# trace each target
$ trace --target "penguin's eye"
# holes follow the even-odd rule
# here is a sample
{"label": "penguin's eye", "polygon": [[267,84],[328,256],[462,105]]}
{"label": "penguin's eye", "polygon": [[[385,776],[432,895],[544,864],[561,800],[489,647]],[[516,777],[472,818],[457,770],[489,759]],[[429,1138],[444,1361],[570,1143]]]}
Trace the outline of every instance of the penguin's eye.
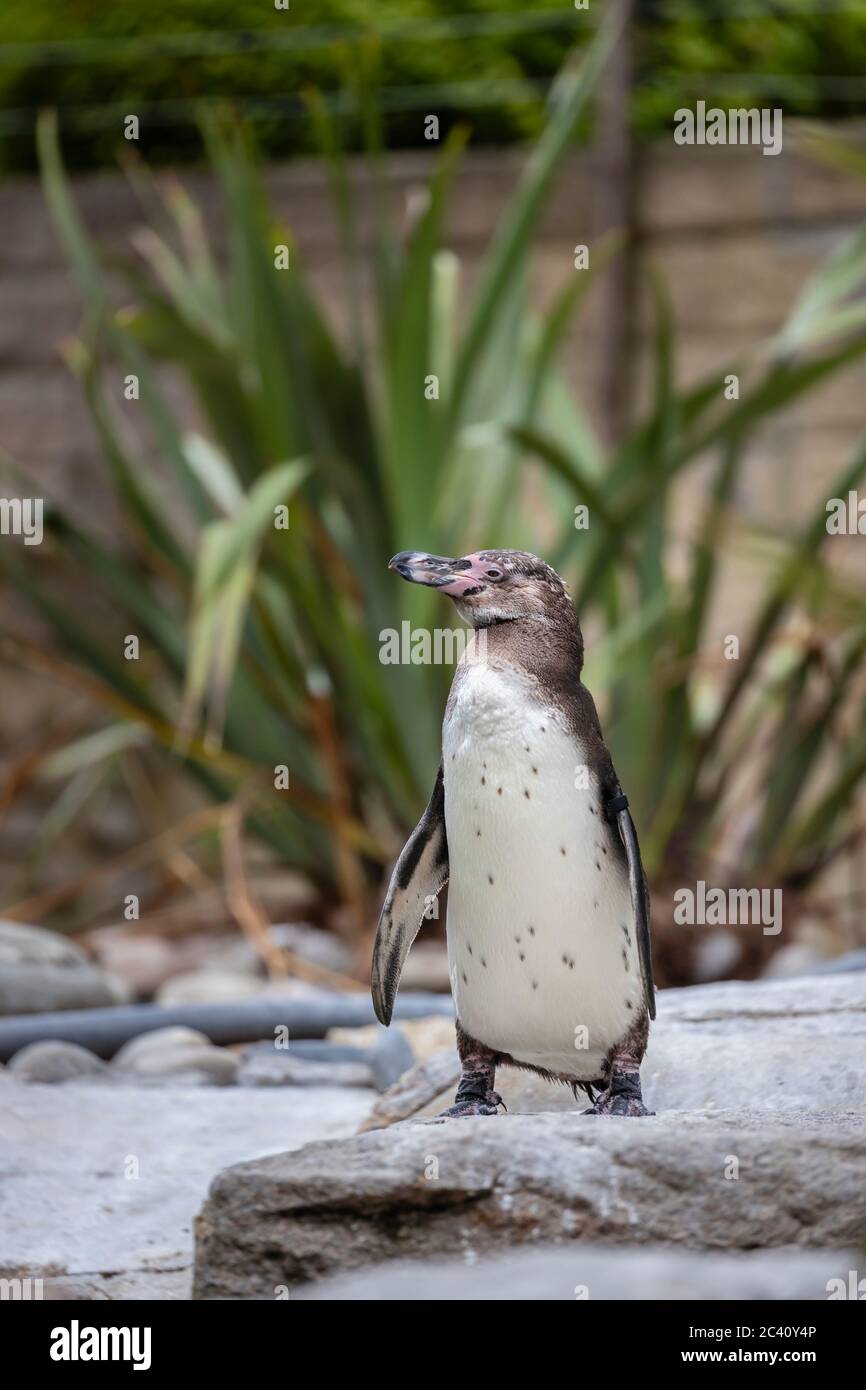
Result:
{"label": "penguin's eye", "polygon": [[503,577],[502,571],[495,568],[491,568],[486,571],[486,578],[496,581],[499,580]]}

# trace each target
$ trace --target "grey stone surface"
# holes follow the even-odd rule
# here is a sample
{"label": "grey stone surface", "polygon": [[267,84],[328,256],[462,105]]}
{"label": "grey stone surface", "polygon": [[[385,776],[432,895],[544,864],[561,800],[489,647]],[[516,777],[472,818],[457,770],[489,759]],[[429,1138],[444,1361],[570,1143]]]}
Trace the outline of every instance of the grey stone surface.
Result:
{"label": "grey stone surface", "polygon": [[22,1081],[51,1084],[61,1083],[85,1076],[104,1075],[107,1070],[106,1063],[87,1049],[73,1043],[57,1041],[47,1041],[28,1045],[13,1056],[8,1065],[8,1071]]}
{"label": "grey stone surface", "polygon": [[626,1248],[574,1242],[564,1246],[546,1246],[474,1261],[459,1260],[395,1261],[292,1290],[293,1301],[504,1301],[697,1300],[701,1301],[827,1300],[829,1279],[841,1278],[847,1283],[849,1269],[858,1267],[857,1253],[793,1250],[727,1253],[672,1249],[664,1247]]}
{"label": "grey stone surface", "polygon": [[228,1164],[320,1140],[332,1141],[353,1133],[369,1107],[370,1091],[298,1089],[275,1095],[241,1088],[177,1088],[155,1094],[143,1086],[116,1081],[112,1086],[79,1081],[55,1088],[24,1085],[6,1070],[0,1076],[3,1181],[0,1185],[0,1272],[73,1283],[82,1297],[188,1297],[192,1249],[191,1226],[214,1172]]}
{"label": "grey stone surface", "polygon": [[657,1018],[644,1067],[644,1090],[650,1105],[658,1110],[701,1108],[722,1109],[745,1107],[783,1111],[866,1109],[866,976],[858,973],[775,981],[719,983],[698,988],[661,991]]}
{"label": "grey stone surface", "polygon": [[315,1061],[296,1056],[290,1051],[279,1051],[271,1047],[269,1051],[261,1050],[247,1053],[242,1057],[237,1079],[240,1085],[256,1087],[281,1086],[331,1086],[371,1088],[374,1082],[368,1061]]}
{"label": "grey stone surface", "polygon": [[115,1005],[126,1001],[128,993],[122,982],[90,963],[84,953],[60,934],[27,924],[3,921],[0,925],[0,1016]]}
{"label": "grey stone surface", "polygon": [[175,1267],[169,1267],[111,1274],[62,1275],[43,1279],[43,1298],[47,1301],[181,1301],[190,1299],[190,1270],[188,1260]]}
{"label": "grey stone surface", "polygon": [[500,1115],[423,1124],[412,1122],[239,1165],[217,1175],[196,1225],[196,1297],[272,1297],[276,1285],[292,1285],[395,1258],[481,1256],[520,1245],[582,1240],[628,1245],[660,1243],[726,1250],[793,1245],[847,1249],[866,1235],[866,1116],[831,1112],[781,1113],[734,1111],[717,1115],[676,1112],[638,1120],[572,1115]]}

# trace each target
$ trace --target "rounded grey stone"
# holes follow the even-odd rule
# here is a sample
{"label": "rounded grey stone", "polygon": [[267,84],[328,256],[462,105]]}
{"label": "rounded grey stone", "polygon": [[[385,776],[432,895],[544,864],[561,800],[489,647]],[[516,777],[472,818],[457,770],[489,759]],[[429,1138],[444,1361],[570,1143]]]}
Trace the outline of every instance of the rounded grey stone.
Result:
{"label": "rounded grey stone", "polygon": [[127,1001],[129,992],[123,982],[92,963],[80,948],[58,933],[26,924],[0,921],[0,1015],[10,1015],[52,1012],[118,1005]]}
{"label": "rounded grey stone", "polygon": [[141,1067],[146,1069],[155,1055],[167,1049],[175,1053],[179,1049],[193,1047],[197,1048],[210,1046],[210,1039],[198,1030],[183,1026],[169,1026],[141,1034],[125,1043],[118,1051],[113,1060],[113,1065],[120,1070],[136,1072]]}
{"label": "rounded grey stone", "polygon": [[89,1050],[71,1042],[55,1041],[44,1041],[28,1045],[14,1055],[8,1065],[8,1071],[23,1081],[48,1084],[55,1084],[82,1077],[90,1077],[104,1073],[107,1069],[105,1063]]}

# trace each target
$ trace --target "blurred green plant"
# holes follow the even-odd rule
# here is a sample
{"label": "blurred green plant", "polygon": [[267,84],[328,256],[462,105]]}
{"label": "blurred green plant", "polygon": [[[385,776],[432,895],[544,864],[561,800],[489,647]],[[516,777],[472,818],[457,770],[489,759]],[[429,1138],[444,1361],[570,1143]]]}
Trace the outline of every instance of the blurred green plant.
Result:
{"label": "blurred green plant", "polygon": [[377,49],[388,148],[424,144],[424,114],[436,110],[445,125],[471,116],[475,139],[492,143],[518,139],[538,130],[543,118],[543,92],[575,41],[591,31],[591,18],[545,0],[462,0],[456,8],[452,0],[377,0],[325,0],[278,9],[259,0],[152,0],[145,11],[136,5],[107,8],[98,0],[68,0],[62,8],[7,0],[0,12],[0,136],[0,159],[7,168],[33,166],[33,114],[46,105],[59,110],[67,168],[114,163],[126,111],[141,115],[140,148],[152,163],[202,157],[195,105],[205,99],[232,100],[256,121],[258,146],[272,156],[318,152],[298,94],[314,85],[336,111],[350,117],[344,127],[347,140],[363,147],[363,135],[351,119],[352,103],[344,79],[362,47]]}
{"label": "blurred green plant", "polygon": [[[690,389],[677,389],[673,322],[663,286],[655,275],[654,386],[650,408],[609,459],[555,367],[558,349],[588,287],[617,247],[595,248],[592,271],[576,274],[543,317],[531,312],[526,286],[533,228],[605,57],[604,37],[578,68],[567,67],[511,208],[495,234],[476,294],[467,302],[456,258],[441,246],[442,221],[463,136],[449,138],[416,225],[402,242],[390,228],[373,101],[366,107],[378,217],[372,251],[375,339],[362,332],[357,223],[343,158],[328,119],[314,102],[312,115],[327,155],[344,244],[347,331],[340,340],[313,294],[287,231],[274,223],[243,129],[211,116],[204,129],[225,201],[225,264],[215,260],[196,207],[173,185],[124,273],[128,303],[116,309],[104,268],[76,212],[61,161],[54,118],[44,117],[38,134],[48,203],[81,286],[86,320],[67,356],[84,389],[122,516],[122,536],[110,547],[53,506],[46,522],[56,563],[119,616],[117,632],[140,634],[142,661],[124,662],[121,640],[82,613],[69,588],[38,577],[33,566],[5,551],[10,579],[46,619],[55,643],[41,658],[81,677],[115,723],[60,754],[68,770],[139,750],[142,736],[187,770],[217,802],[245,796],[253,829],[288,861],[363,913],[366,895],[425,800],[437,763],[448,667],[380,663],[381,634],[407,617],[413,627],[452,626],[454,613],[431,591],[396,584],[385,568],[391,553],[409,547],[457,554],[486,545],[538,549],[571,580],[583,626],[607,632],[591,645],[586,678],[604,709],[608,742],[637,814],[650,875],[667,883],[714,862],[722,875],[734,824],[750,827],[736,844],[736,872],[805,887],[860,831],[851,821],[852,796],[866,776],[866,715],[851,716],[850,699],[866,670],[866,608],[826,563],[823,507],[794,535],[773,534],[737,520],[732,504],[745,453],[756,429],[866,353],[866,237],[860,232],[813,275],[777,337]],[[720,563],[732,544],[747,544],[767,575],[739,660],[707,670],[706,634]],[[151,477],[118,426],[105,373],[116,364],[135,378],[169,478]],[[687,468],[716,459],[685,571],[673,577],[668,556],[673,492]],[[187,433],[177,424],[158,366],[174,366],[196,399],[202,427]],[[844,496],[866,476],[866,446],[836,481],[831,495]],[[762,764],[743,812],[742,769]],[[574,504],[589,505],[590,530],[574,530]],[[290,530],[274,529],[274,507],[289,504]],[[536,485],[531,508],[523,486],[531,454]],[[725,377],[739,374],[740,399],[725,400]],[[275,246],[290,248],[291,270],[275,269]],[[438,376],[439,399],[426,399],[424,381]],[[278,767],[290,769],[289,789],[274,786]],[[796,610],[803,637],[785,621]]]}
{"label": "blurred green plant", "polygon": [[[196,100],[230,98],[255,116],[260,147],[272,156],[316,152],[315,142],[296,98],[306,83],[316,86],[349,115],[341,85],[360,45],[375,45],[379,53],[388,148],[424,145],[424,114],[436,110],[444,122],[472,120],[474,141],[500,144],[536,133],[543,119],[543,91],[573,45],[589,39],[597,6],[584,11],[548,0],[376,0],[325,0],[278,10],[257,0],[150,0],[149,5],[106,6],[102,0],[68,0],[61,6],[30,0],[5,0],[0,13],[0,161],[7,169],[33,166],[33,114],[46,105],[60,110],[67,167],[113,164],[127,111],[142,116],[141,149],[152,162],[202,157],[194,113]],[[863,112],[866,99],[866,11],[845,0],[643,0],[635,6],[638,77],[633,97],[634,123],[644,136],[670,131],[673,111],[702,97],[721,107],[783,105],[787,116],[835,117]],[[363,148],[360,132],[346,123],[347,138]]]}

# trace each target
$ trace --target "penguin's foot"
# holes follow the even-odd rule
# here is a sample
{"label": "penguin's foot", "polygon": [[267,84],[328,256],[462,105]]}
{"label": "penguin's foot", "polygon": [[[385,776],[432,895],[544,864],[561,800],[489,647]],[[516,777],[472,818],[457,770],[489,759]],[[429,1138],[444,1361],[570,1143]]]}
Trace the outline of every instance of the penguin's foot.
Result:
{"label": "penguin's foot", "polygon": [[436,1117],[437,1120],[483,1115],[496,1115],[500,1106],[505,1105],[498,1093],[489,1088],[483,1095],[467,1096],[461,1099],[457,1099],[453,1105]]}
{"label": "penguin's foot", "polygon": [[614,1071],[608,1086],[597,1095],[592,1106],[582,1114],[640,1117],[654,1114],[643,1105],[639,1070]]}
{"label": "penguin's foot", "polygon": [[641,1098],[630,1095],[621,1091],[618,1092],[609,1088],[598,1095],[593,1106],[583,1111],[584,1115],[608,1115],[642,1117],[655,1114],[644,1106]]}
{"label": "penguin's foot", "polygon": [[453,1118],[496,1115],[499,1107],[504,1105],[500,1096],[493,1088],[495,1077],[495,1055],[491,1049],[470,1038],[457,1022],[457,1041],[461,1067],[461,1077],[453,1104],[432,1122]]}

